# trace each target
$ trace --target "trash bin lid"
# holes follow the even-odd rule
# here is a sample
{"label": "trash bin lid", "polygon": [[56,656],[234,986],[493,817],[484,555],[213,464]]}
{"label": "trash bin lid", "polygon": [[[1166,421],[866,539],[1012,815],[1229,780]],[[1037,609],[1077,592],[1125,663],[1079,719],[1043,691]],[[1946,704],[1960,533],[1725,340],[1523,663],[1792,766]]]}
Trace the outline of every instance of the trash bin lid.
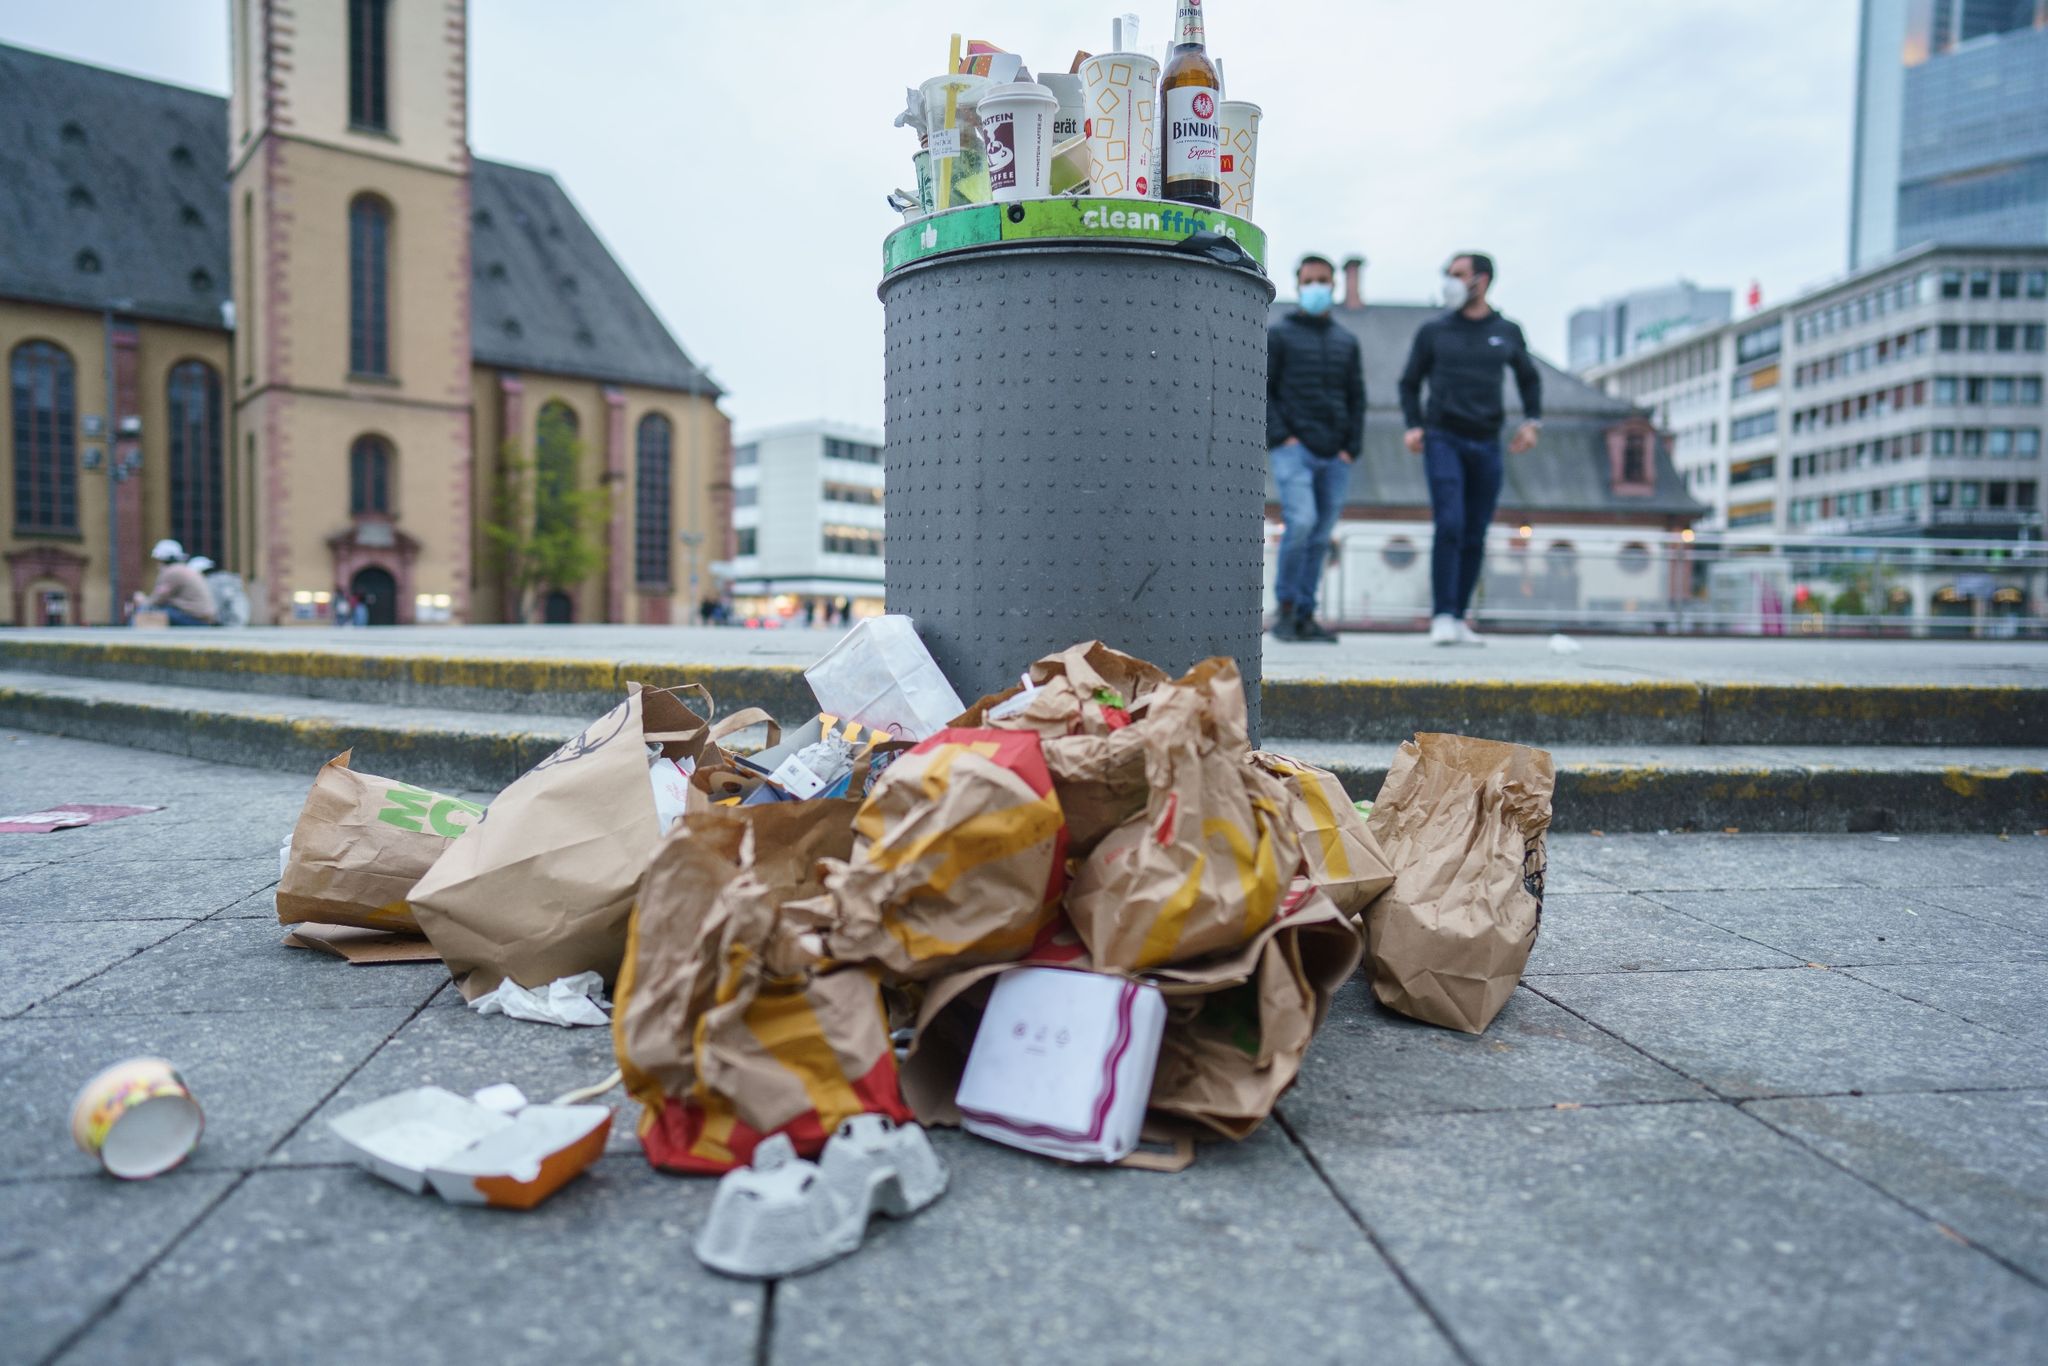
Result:
{"label": "trash bin lid", "polygon": [[948,253],[1012,243],[1174,247],[1199,234],[1213,234],[1237,245],[1263,273],[1267,258],[1266,234],[1249,220],[1206,208],[1152,199],[1087,196],[970,205],[931,215],[893,231],[884,241],[884,277],[910,265]]}

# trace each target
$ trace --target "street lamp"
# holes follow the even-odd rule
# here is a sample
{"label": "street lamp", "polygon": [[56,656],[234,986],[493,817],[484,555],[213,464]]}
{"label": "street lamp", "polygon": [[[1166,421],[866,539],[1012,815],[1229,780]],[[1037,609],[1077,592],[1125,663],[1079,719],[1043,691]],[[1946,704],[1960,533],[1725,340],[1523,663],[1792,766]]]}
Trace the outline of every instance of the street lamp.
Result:
{"label": "street lamp", "polygon": [[141,426],[139,416],[120,421],[116,416],[116,400],[113,333],[116,312],[132,311],[134,304],[131,299],[112,299],[103,306],[103,346],[105,429],[106,455],[102,467],[107,478],[109,603],[110,624],[118,625],[121,618],[119,526],[118,519],[118,487],[140,469],[139,443],[125,460],[118,455],[118,441],[124,437],[139,437]]}
{"label": "street lamp", "polygon": [[679,542],[688,550],[689,564],[689,590],[688,601],[692,612],[696,611],[700,600],[698,594],[699,581],[698,564],[698,550],[704,539],[703,533],[694,531],[679,532]]}

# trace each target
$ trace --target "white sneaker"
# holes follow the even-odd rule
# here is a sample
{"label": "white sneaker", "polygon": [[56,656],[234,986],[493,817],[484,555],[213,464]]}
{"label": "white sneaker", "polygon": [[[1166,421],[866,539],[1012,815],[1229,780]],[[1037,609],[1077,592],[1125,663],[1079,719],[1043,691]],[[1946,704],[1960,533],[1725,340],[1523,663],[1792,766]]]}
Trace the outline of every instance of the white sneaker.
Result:
{"label": "white sneaker", "polygon": [[1460,619],[1455,622],[1457,644],[1476,646],[1483,646],[1488,642],[1473,627],[1468,620]]}
{"label": "white sneaker", "polygon": [[1432,645],[1447,646],[1458,644],[1460,640],[1458,621],[1449,615],[1438,615],[1432,618],[1429,635]]}

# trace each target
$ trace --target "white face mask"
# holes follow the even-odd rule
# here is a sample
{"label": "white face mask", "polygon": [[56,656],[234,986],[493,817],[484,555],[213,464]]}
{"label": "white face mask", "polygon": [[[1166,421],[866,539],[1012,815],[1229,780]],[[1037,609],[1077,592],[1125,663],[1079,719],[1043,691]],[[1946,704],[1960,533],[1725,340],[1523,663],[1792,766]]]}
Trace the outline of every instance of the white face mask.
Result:
{"label": "white face mask", "polygon": [[1469,288],[1467,282],[1457,277],[1446,274],[1442,279],[1442,297],[1444,305],[1449,308],[1462,308],[1469,300]]}

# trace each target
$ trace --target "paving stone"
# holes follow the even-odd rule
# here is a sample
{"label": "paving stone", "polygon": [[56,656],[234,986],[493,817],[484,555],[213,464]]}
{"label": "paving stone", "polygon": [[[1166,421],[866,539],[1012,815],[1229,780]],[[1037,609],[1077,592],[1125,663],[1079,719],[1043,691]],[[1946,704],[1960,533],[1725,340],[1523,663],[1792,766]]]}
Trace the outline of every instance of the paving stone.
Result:
{"label": "paving stone", "polygon": [[0,920],[0,962],[5,964],[4,975],[0,975],[0,1017],[15,1015],[180,930],[181,922],[151,921],[108,921],[66,926],[61,934],[47,926]]}
{"label": "paving stone", "polygon": [[1822,1153],[1981,1246],[2048,1282],[2048,1091],[2021,1091],[1822,1098],[1750,1102],[1744,1108],[1774,1127],[1790,1132]]}
{"label": "paving stone", "polygon": [[2048,999],[2048,964],[2015,963],[1893,966],[1849,969],[1851,976],[1915,1002],[1919,1002],[2048,1049],[2048,1013],[2042,1006]]}
{"label": "paving stone", "polygon": [[2025,834],[2004,839],[1995,835],[1956,835],[1905,835],[1895,841],[1864,836],[1857,878],[1873,885],[1917,889],[1935,885],[1948,886],[2048,883],[2048,839]]}
{"label": "paving stone", "polygon": [[[243,919],[262,919],[276,924],[277,910],[277,886],[273,884],[215,912],[208,918],[214,920]],[[289,932],[290,926],[280,926],[280,937]]]}
{"label": "paving stone", "polygon": [[[610,1030],[591,1027],[568,1028],[498,1016],[483,1017],[467,1007],[450,987],[456,1009],[428,1008],[407,1023],[273,1158],[274,1162],[297,1165],[351,1161],[349,1151],[328,1129],[327,1120],[357,1106],[412,1087],[436,1085],[465,1096],[486,1085],[510,1081],[536,1102],[601,1081],[617,1067]],[[610,1144],[615,1151],[639,1153],[634,1131],[641,1107],[616,1089],[601,1099],[617,1108]],[[381,967],[345,968],[358,974],[384,971]]]}
{"label": "paving stone", "polygon": [[1947,909],[2048,938],[2048,896],[2039,884],[2029,886],[1928,886],[1916,894]]}
{"label": "paving stone", "polygon": [[1570,857],[1582,849],[1599,845],[1600,839],[1583,835],[1557,834],[1550,837],[1547,842],[1549,861],[1546,868],[1545,885],[1546,896],[1554,894],[1603,893],[1620,890],[1615,884],[1588,871],[1589,858]]}
{"label": "paving stone", "polygon": [[[24,874],[46,866],[46,861],[37,860],[33,861],[0,861],[0,883],[10,878]],[[0,838],[15,839],[33,838],[28,836],[9,836]]]}
{"label": "paving stone", "polygon": [[1556,1114],[1379,1116],[1301,1126],[1300,1135],[1396,1261],[1477,1360],[1502,1363],[2012,1361],[2029,1358],[2048,1329],[2048,1296],[1832,1166],[1723,1104],[1593,1108]]}
{"label": "paving stone", "polygon": [[952,1176],[947,1194],[910,1222],[874,1224],[860,1253],[815,1273],[777,1285],[773,1359],[784,1364],[844,1361],[1063,1363],[1089,1358],[1127,1362],[1448,1362],[1452,1351],[1282,1132],[1269,1124],[1241,1145],[1204,1145],[1193,1168],[1178,1174],[1064,1167],[954,1132],[937,1135]]}
{"label": "paving stone", "polygon": [[1528,990],[1517,991],[1483,1035],[1470,1035],[1406,1019],[1374,1003],[1364,980],[1355,978],[1336,994],[1328,1021],[1313,1041],[1302,1073],[1280,1107],[1292,1119],[1327,1111],[1334,1117],[1415,1112],[1547,1107],[1559,1104],[1708,1098],[1705,1090]]}
{"label": "paving stone", "polygon": [[[0,1263],[8,1273],[0,1278],[0,1322],[7,1326],[1,1354],[9,1361],[38,1362],[105,1308],[112,1297],[205,1210],[232,1182],[232,1175],[177,1172],[146,1182],[121,1182],[107,1176],[0,1184]],[[177,1353],[161,1342],[152,1357],[164,1361]]]}
{"label": "paving stone", "polygon": [[1797,835],[1727,835],[1702,833],[1661,836],[1614,837],[1565,846],[1554,853],[1552,860],[1631,891],[1848,886],[1864,885],[1856,871],[1863,866],[1862,852],[1867,836],[1824,841]]}
{"label": "paving stone", "polygon": [[410,1012],[388,1009],[308,1010],[209,1015],[62,1017],[32,1015],[0,1023],[0,1093],[9,1097],[9,1122],[0,1126],[0,1171],[11,1177],[76,1176],[97,1170],[92,1159],[75,1148],[69,1134],[69,1109],[79,1089],[105,1066],[136,1056],[163,1056],[178,1068],[207,1116],[207,1130],[183,1169],[212,1170],[253,1166],[398,1027]]}
{"label": "paving stone", "polygon": [[2048,1084],[2048,1052],[1943,1012],[1891,995],[1842,972],[1797,968],[1784,970],[1559,976],[1539,979],[1533,988],[1724,1095],[1738,1097]]}
{"label": "paving stone", "polygon": [[104,920],[200,919],[277,882],[278,870],[274,855],[267,859],[94,861],[52,863],[0,883],[0,922],[27,923]]}
{"label": "paving stone", "polygon": [[[183,862],[270,857],[274,875],[278,844],[290,832],[305,798],[300,794],[226,800],[213,796],[178,799],[156,796],[153,800],[167,803],[163,810],[51,834],[49,852],[53,859],[72,864],[105,860]],[[127,798],[131,803],[147,800],[138,793]]]}
{"label": "paving stone", "polygon": [[1785,954],[1678,913],[1639,894],[1546,896],[1538,937],[1526,970],[1528,974],[1784,966],[1794,961]]}
{"label": "paving stone", "polygon": [[233,919],[198,923],[73,990],[45,1002],[38,1011],[53,1014],[157,1013],[187,1011],[213,1013],[320,1007],[421,1006],[447,979],[447,969],[440,963],[352,965],[329,954],[287,947],[281,941],[289,931],[272,921]]}
{"label": "paving stone", "polygon": [[183,1361],[337,1361],[562,1366],[565,1362],[730,1363],[752,1361],[765,1307],[762,1287],[717,1277],[697,1263],[688,1246],[708,1210],[712,1183],[664,1177],[630,1159],[603,1160],[533,1211],[511,1213],[453,1206],[431,1196],[414,1196],[350,1168],[274,1169],[252,1175],[82,1340],[72,1358],[78,1361],[165,1360],[167,1343]]}
{"label": "paving stone", "polygon": [[1884,888],[1686,893],[1662,892],[1648,894],[1662,904],[1805,961],[1831,965],[1876,963],[2048,961],[2048,940],[1940,908],[1918,892]]}

